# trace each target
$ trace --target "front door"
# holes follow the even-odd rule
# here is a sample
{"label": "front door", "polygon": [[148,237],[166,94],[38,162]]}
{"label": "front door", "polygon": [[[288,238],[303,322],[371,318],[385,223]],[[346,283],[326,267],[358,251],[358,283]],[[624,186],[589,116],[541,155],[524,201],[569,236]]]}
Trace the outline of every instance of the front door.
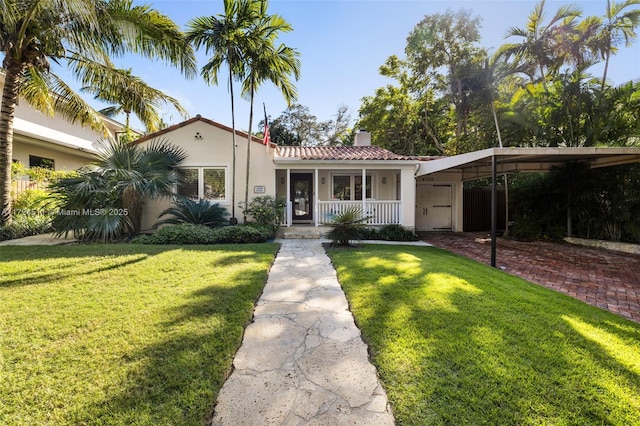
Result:
{"label": "front door", "polygon": [[313,199],[312,195],[313,175],[310,173],[291,173],[290,178],[291,185],[290,190],[290,198],[292,201],[292,222],[307,223],[313,220],[313,214],[312,203]]}
{"label": "front door", "polygon": [[419,231],[442,231],[446,230],[450,231],[452,228],[452,185],[448,184],[430,184],[428,185],[418,185],[416,196],[416,229]]}

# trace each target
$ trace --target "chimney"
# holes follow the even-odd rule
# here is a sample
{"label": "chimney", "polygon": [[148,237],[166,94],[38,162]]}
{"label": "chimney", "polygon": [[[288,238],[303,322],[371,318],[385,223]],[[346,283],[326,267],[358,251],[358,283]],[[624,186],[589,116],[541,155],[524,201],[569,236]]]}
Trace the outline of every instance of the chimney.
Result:
{"label": "chimney", "polygon": [[354,142],[354,146],[371,146],[371,135],[369,132],[364,129],[360,129],[355,135]]}

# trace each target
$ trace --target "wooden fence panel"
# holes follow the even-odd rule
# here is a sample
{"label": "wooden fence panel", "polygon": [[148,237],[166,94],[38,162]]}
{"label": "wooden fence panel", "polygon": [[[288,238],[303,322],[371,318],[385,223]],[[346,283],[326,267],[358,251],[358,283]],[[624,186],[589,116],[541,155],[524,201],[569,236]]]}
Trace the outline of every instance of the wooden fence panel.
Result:
{"label": "wooden fence panel", "polygon": [[[491,188],[475,188],[473,189],[465,189],[463,192],[463,230],[466,232],[479,232],[491,230]],[[497,230],[505,230],[505,194],[504,190],[497,190],[497,196],[498,200],[497,207]]]}
{"label": "wooden fence panel", "polygon": [[28,190],[37,189],[46,189],[49,184],[46,182],[38,182],[26,180],[17,180],[12,182],[12,195],[15,200],[18,196],[22,193]]}

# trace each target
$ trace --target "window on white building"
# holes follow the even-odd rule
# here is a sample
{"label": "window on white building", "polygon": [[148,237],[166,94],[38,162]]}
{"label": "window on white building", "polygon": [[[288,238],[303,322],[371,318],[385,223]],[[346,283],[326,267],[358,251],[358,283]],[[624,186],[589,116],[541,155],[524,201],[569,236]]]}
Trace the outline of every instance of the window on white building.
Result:
{"label": "window on white building", "polygon": [[179,182],[177,186],[177,194],[192,199],[204,199],[212,201],[226,201],[226,168],[192,167],[194,168],[182,168],[178,169]]}
{"label": "window on white building", "polygon": [[[332,195],[332,199],[347,200],[362,200],[363,187],[362,182],[362,175],[334,175],[332,185],[333,190]],[[372,198],[372,175],[366,175],[365,195],[368,200]]]}
{"label": "window on white building", "polygon": [[55,169],[55,161],[52,159],[33,155],[29,155],[29,168],[33,168],[37,167],[42,168],[53,170]]}

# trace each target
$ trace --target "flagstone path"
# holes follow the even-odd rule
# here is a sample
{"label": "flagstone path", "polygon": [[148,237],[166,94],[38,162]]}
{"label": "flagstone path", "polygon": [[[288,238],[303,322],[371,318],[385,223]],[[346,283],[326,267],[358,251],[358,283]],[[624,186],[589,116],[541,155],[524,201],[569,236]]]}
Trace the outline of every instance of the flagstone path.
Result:
{"label": "flagstone path", "polygon": [[346,298],[337,280],[336,273],[319,240],[281,240],[282,245],[270,272],[265,288],[255,310],[254,322],[247,327],[242,345],[234,359],[234,370],[219,393],[212,425],[393,425],[394,421],[385,393],[378,380],[375,369],[368,359],[367,348],[349,310]]}

